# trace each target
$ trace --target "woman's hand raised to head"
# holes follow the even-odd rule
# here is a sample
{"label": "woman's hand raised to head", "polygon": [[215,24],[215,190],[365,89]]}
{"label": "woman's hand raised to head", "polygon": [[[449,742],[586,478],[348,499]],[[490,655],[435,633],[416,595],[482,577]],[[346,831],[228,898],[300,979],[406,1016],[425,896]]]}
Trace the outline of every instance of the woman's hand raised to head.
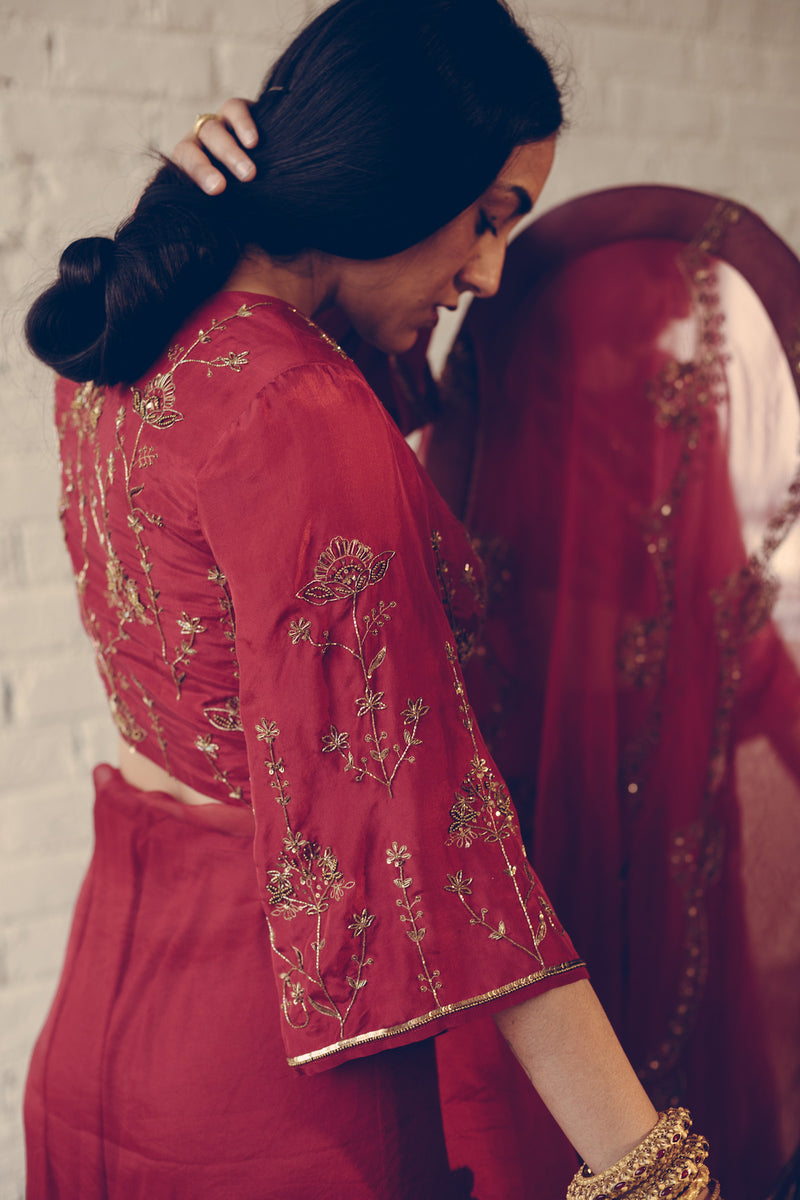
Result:
{"label": "woman's hand raised to head", "polygon": [[209,194],[216,194],[224,190],[226,183],[224,175],[211,163],[210,154],[241,180],[249,180],[255,175],[255,166],[242,148],[253,148],[258,140],[258,133],[250,114],[248,102],[238,97],[226,100],[214,118],[203,121],[197,133],[193,131],[184,136],[172,152],[172,158],[200,188]]}

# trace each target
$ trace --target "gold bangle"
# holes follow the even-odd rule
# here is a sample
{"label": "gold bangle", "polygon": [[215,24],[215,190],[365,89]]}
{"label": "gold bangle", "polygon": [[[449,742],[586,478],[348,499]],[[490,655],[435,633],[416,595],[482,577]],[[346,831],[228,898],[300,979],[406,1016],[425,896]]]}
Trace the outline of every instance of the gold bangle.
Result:
{"label": "gold bangle", "polygon": [[627,1193],[626,1200],[698,1200],[709,1180],[709,1171],[705,1163],[708,1152],[708,1144],[702,1135],[691,1135],[683,1145],[675,1160]]}
{"label": "gold bangle", "polygon": [[199,113],[195,119],[192,130],[192,137],[197,140],[200,132],[205,123],[212,120],[220,120],[218,113]]}
{"label": "gold bangle", "polygon": [[698,1200],[708,1185],[710,1177],[708,1168],[705,1164],[701,1164],[694,1179],[683,1193],[680,1194],[680,1200]]}
{"label": "gold bangle", "polygon": [[683,1159],[657,1180],[654,1187],[643,1194],[642,1200],[646,1194],[648,1200],[696,1200],[708,1184],[709,1172],[703,1161],[699,1162],[692,1159]]}
{"label": "gold bangle", "polygon": [[644,1187],[665,1173],[681,1158],[691,1125],[691,1116],[685,1108],[675,1108],[659,1114],[657,1123],[647,1136],[624,1157],[606,1170],[595,1175],[584,1164],[573,1178],[567,1190],[567,1200],[613,1200],[619,1200],[635,1194],[645,1197]]}

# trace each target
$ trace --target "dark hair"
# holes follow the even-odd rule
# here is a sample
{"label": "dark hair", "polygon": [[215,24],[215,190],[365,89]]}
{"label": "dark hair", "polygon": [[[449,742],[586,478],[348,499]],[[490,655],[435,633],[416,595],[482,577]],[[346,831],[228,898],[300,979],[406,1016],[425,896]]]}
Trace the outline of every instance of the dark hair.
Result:
{"label": "dark hair", "polygon": [[259,132],[255,180],[243,185],[229,174],[223,195],[208,197],[171,164],[165,163],[145,190],[132,216],[120,226],[114,238],[85,238],[71,244],[61,257],[58,281],[36,301],[27,317],[26,334],[33,353],[70,379],[103,383],[132,382],[148,368],[192,310],[225,282],[245,246],[257,246],[272,256],[292,256],[309,249],[357,259],[384,258],[419,242],[464,210],[490,185],[515,146],[547,139],[563,124],[560,97],[549,66],[501,0],[338,0],[305,28],[276,63],[251,111]]}

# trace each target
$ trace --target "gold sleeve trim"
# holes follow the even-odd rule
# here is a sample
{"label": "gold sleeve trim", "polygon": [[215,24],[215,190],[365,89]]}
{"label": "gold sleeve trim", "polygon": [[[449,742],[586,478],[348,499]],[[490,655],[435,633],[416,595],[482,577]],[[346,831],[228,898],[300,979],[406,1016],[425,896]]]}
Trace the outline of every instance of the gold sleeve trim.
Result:
{"label": "gold sleeve trim", "polygon": [[288,1058],[288,1065],[297,1067],[329,1057],[342,1051],[383,1040],[412,1031],[449,1015],[469,1009],[513,993],[535,983],[585,967],[585,962],[577,960],[545,968],[487,993],[433,1009],[423,1015],[393,1026],[373,1031],[333,1043],[318,1050]]}

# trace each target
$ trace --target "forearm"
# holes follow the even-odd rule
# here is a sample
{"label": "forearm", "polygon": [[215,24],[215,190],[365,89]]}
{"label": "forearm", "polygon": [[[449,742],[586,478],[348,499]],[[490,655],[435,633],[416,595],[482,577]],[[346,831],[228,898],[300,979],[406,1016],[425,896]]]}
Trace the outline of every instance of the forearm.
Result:
{"label": "forearm", "polygon": [[593,1172],[604,1170],[628,1153],[655,1126],[657,1114],[630,1065],[590,985],[584,980],[549,991],[495,1016],[496,1023],[542,1099],[572,1144]]}

